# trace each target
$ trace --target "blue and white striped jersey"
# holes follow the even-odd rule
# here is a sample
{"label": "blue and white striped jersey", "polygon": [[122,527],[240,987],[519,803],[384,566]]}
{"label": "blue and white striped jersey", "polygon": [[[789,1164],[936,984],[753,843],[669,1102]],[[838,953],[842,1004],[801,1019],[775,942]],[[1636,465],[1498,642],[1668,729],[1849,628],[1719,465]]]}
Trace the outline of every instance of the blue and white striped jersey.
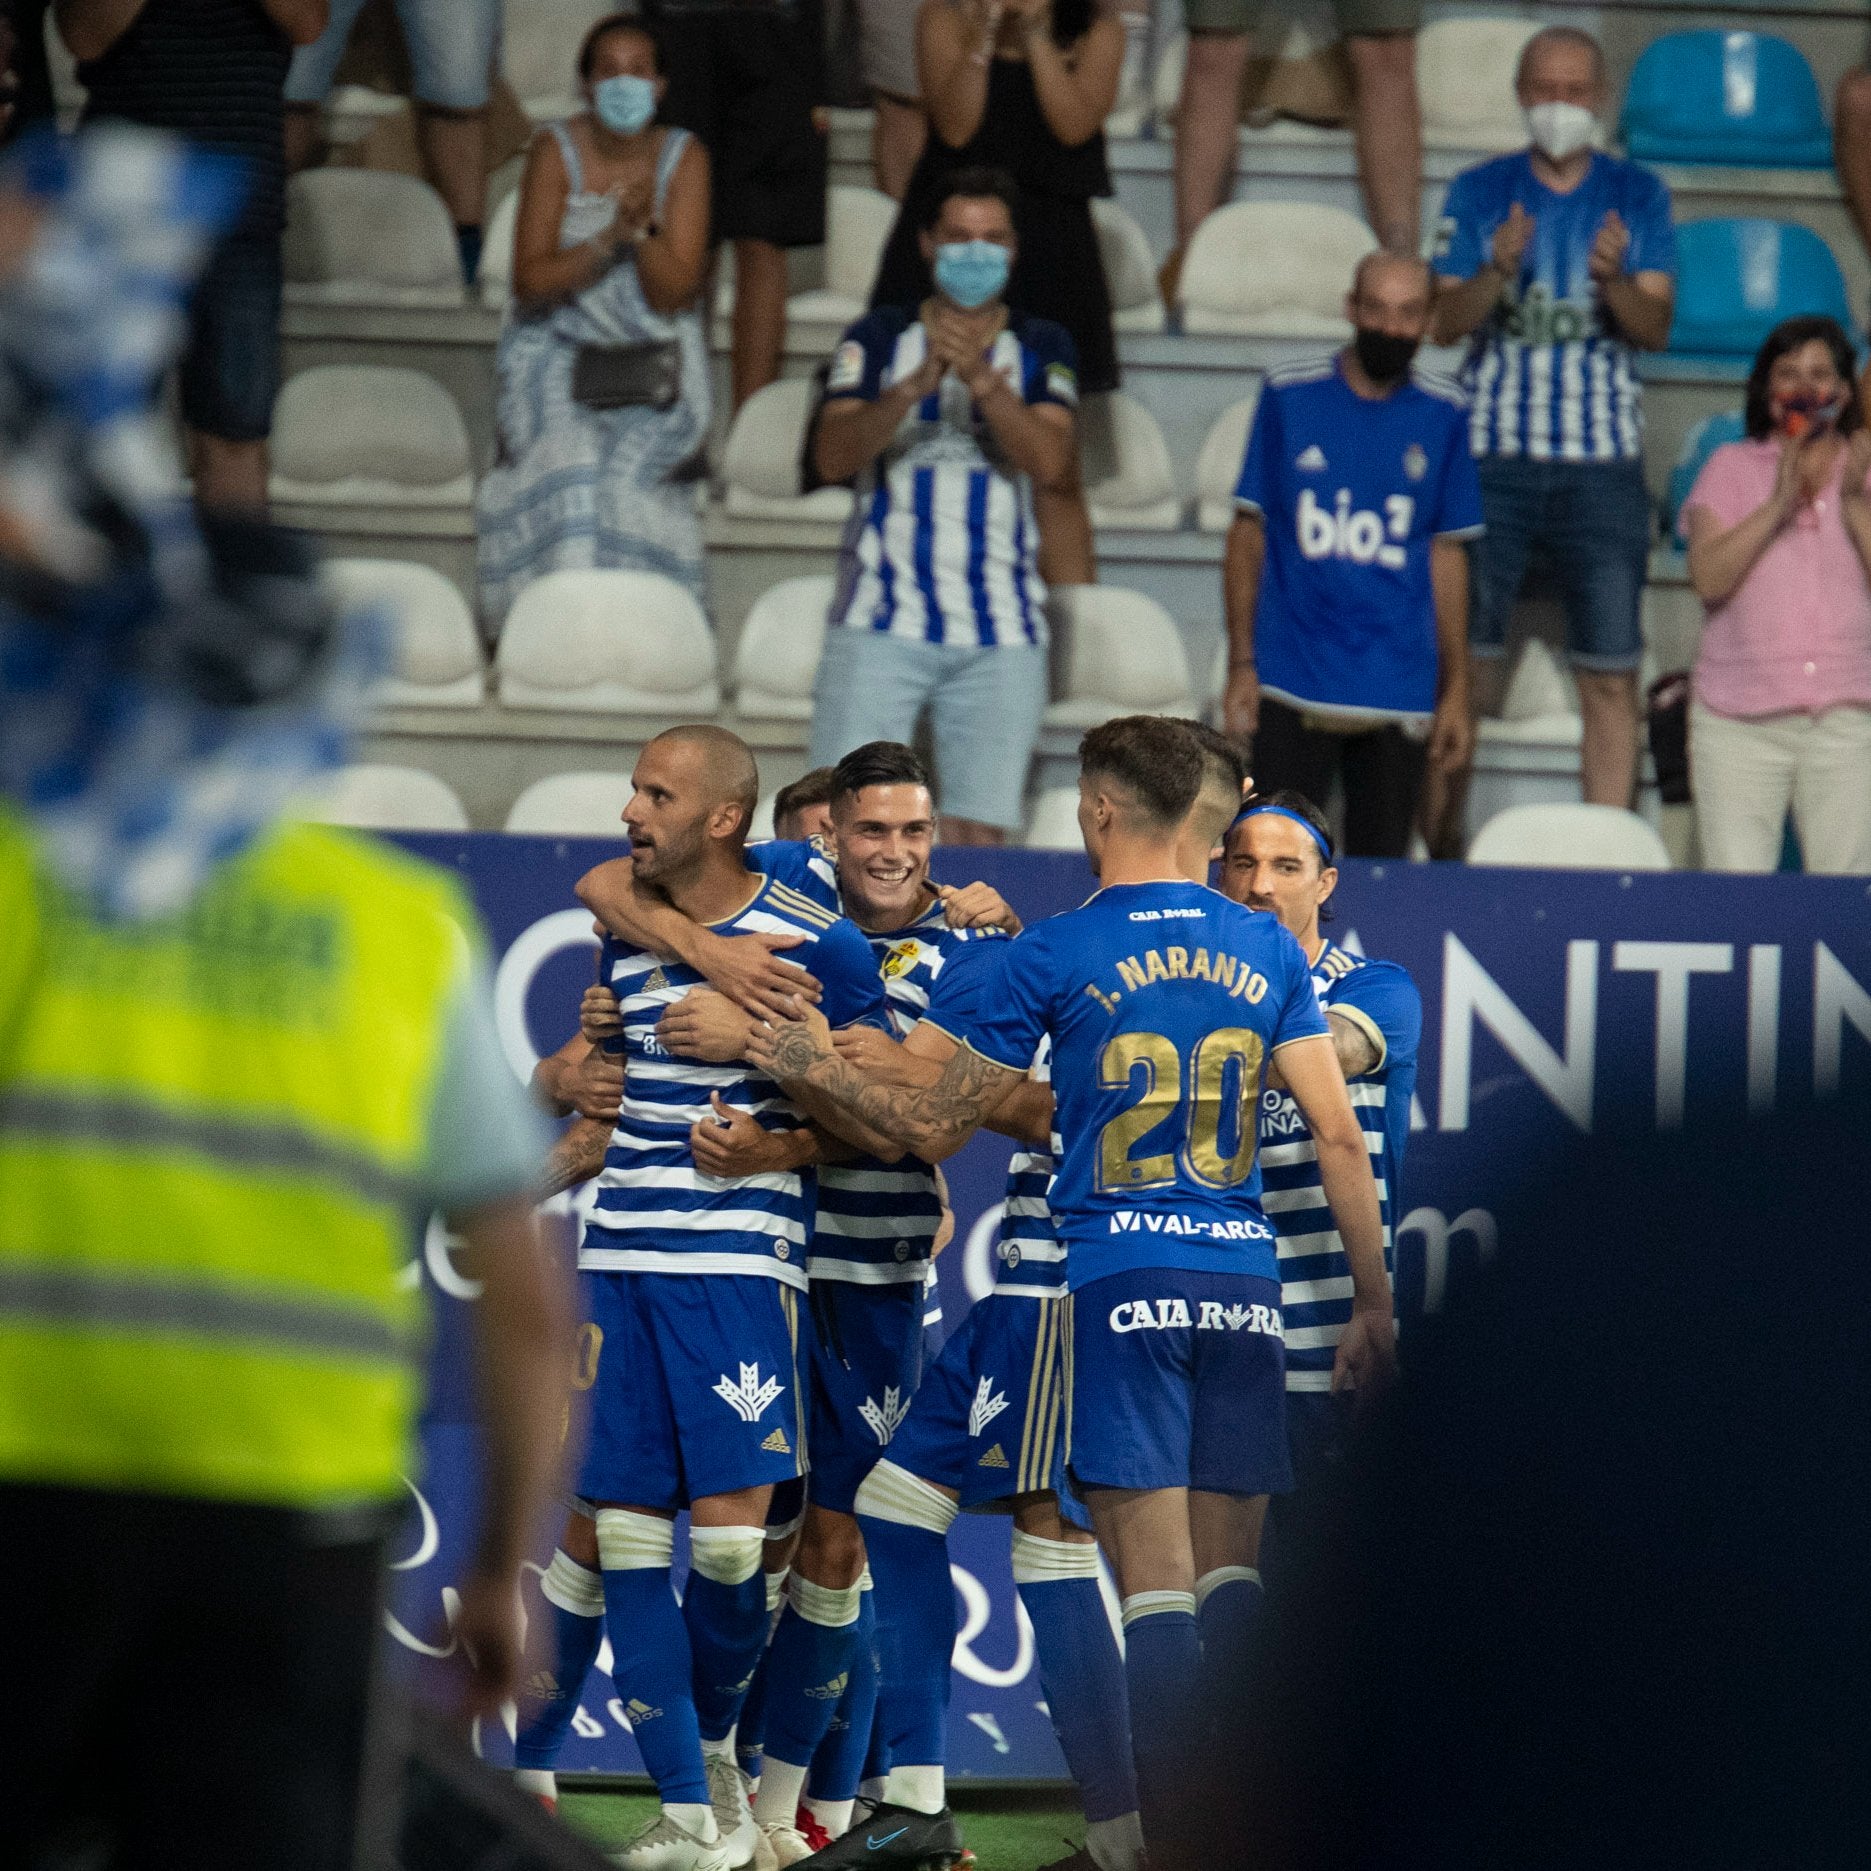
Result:
{"label": "blue and white striped jersey", "polygon": [[[811,1196],[800,1174],[789,1172],[722,1180],[697,1171],[688,1145],[691,1125],[712,1115],[711,1094],[752,1113],[766,1129],[792,1128],[804,1116],[773,1082],[740,1062],[718,1065],[667,1053],[654,1033],[663,1011],[703,980],[697,972],[609,938],[603,943],[602,975],[620,999],[624,1030],[625,1092],[580,1250],[581,1269],[759,1275],[804,1288]],[[823,984],[822,1011],[835,1028],[866,1021],[882,1026],[888,1017],[874,955],[857,927],[770,877],[761,877],[746,907],[712,927],[721,934],[796,933],[806,938],[797,953]]]}
{"label": "blue and white striped jersey", "polygon": [[1462,380],[1471,397],[1470,441],[1476,456],[1522,456],[1536,460],[1597,461],[1637,458],[1641,452],[1641,390],[1632,349],[1605,310],[1587,262],[1606,215],[1616,211],[1631,234],[1623,271],[1675,273],[1675,246],[1668,189],[1658,177],[1636,164],[1597,152],[1581,182],[1568,193],[1555,193],[1539,179],[1525,150],[1480,163],[1453,178],[1445,200],[1433,265],[1441,276],[1466,281],[1488,263],[1495,231],[1519,204],[1535,224],[1518,272],[1492,313],[1472,335]]}
{"label": "blue and white striped jersey", "polygon": [[[878,459],[860,476],[853,513],[841,545],[838,583],[829,616],[830,625],[884,632],[926,642],[970,647],[1046,640],[1045,589],[1036,569],[1038,537],[1030,481],[1007,461],[964,386],[951,374],[913,409]],[[872,401],[920,369],[927,355],[927,333],[911,309],[882,307],[848,328],[831,361],[825,398]],[[1027,403],[1076,407],[1076,358],[1070,336],[1058,325],[1013,313],[990,350],[993,367]]]}
{"label": "blue and white striped jersey", "polygon": [[[1265,1088],[1260,1127],[1263,1210],[1275,1227],[1285,1329],[1287,1388],[1295,1392],[1328,1392],[1337,1345],[1351,1316],[1352,1283],[1348,1263],[1326,1202],[1311,1133],[1295,1102],[1286,1091]],[[1328,942],[1311,970],[1321,1006],[1360,1025],[1380,1051],[1376,1066],[1350,1082],[1348,1091],[1372,1157],[1382,1217],[1387,1266],[1391,1259],[1404,1152],[1408,1136],[1421,1024],[1421,997],[1409,974],[1397,963],[1361,958]]]}

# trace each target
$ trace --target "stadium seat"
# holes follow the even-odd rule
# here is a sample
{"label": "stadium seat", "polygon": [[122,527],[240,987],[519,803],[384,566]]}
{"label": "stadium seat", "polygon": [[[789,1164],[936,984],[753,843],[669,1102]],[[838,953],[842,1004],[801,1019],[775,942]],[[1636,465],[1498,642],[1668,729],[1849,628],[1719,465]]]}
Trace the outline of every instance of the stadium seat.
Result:
{"label": "stadium seat", "polygon": [[283,239],[284,293],[288,304],[446,308],[466,303],[458,249],[449,214],[438,193],[418,177],[360,168],[324,167],[292,176],[287,188],[287,223]]}
{"label": "stadium seat", "polygon": [[1804,314],[1830,314],[1849,330],[1855,329],[1842,272],[1826,241],[1805,226],[1757,218],[1715,218],[1684,223],[1677,227],[1678,275],[1675,315],[1667,347],[1673,353],[1751,360],[1769,331],[1784,318]]}
{"label": "stadium seat", "polygon": [[834,184],[827,189],[824,287],[790,296],[787,305],[788,322],[834,325],[842,330],[866,311],[882,254],[899,212],[898,203],[874,188]]}
{"label": "stadium seat", "polygon": [[1626,87],[1620,132],[1630,157],[1648,162],[1763,167],[1828,168],[1832,162],[1832,142],[1815,76],[1800,50],[1783,38],[1741,30],[1705,29],[1666,34],[1652,41],[1639,56]]}
{"label": "stadium seat", "polygon": [[500,49],[501,67],[513,91],[534,121],[565,116],[577,109],[575,56],[584,33],[594,21],[613,9],[605,0],[505,0]]}
{"label": "stadium seat", "polygon": [[734,662],[734,701],[740,715],[765,719],[810,721],[813,707],[813,683],[823,647],[828,613],[836,582],[831,574],[817,574],[786,578],[762,594],[742,624]]}
{"label": "stadium seat", "polygon": [[1079,794],[1077,786],[1055,786],[1043,790],[1037,797],[1022,841],[1027,848],[1043,850],[1083,851],[1083,840],[1077,817]]}
{"label": "stadium seat", "polygon": [[1205,218],[1189,242],[1178,285],[1185,332],[1317,338],[1338,341],[1350,335],[1343,307],[1356,264],[1378,244],[1370,229],[1349,211],[1317,203],[1249,201],[1228,203]]}
{"label": "stadium seat", "polygon": [[364,763],[344,767],[314,791],[306,815],[324,823],[360,829],[453,832],[469,830],[469,817],[460,799],[444,781],[422,769],[398,765]]}
{"label": "stadium seat", "polygon": [[395,366],[321,365],[296,373],[282,387],[274,409],[270,493],[275,501],[294,504],[464,506],[473,500],[470,442],[460,409],[442,386],[422,372]]}
{"label": "stadium seat", "polygon": [[1114,200],[1093,199],[1092,210],[1100,254],[1113,308],[1113,326],[1119,332],[1161,332],[1167,322],[1158,285],[1157,268],[1146,234],[1138,222]]}
{"label": "stadium seat", "polygon": [[496,654],[497,693],[503,706],[617,714],[708,716],[720,706],[715,639],[698,604],[684,588],[659,574],[621,569],[551,571],[522,590],[505,620]]}
{"label": "stadium seat", "polygon": [[735,415],[722,456],[725,512],[732,517],[802,519],[842,521],[850,512],[852,496],[848,487],[827,487],[800,494],[801,458],[814,385],[807,379],[781,379],[757,391]]}
{"label": "stadium seat", "polygon": [[1540,21],[1522,18],[1455,17],[1432,20],[1417,34],[1417,83],[1426,145],[1474,151],[1513,151],[1526,146],[1527,132],[1513,87],[1517,64],[1527,41],[1539,30]]}
{"label": "stadium seat", "polygon": [[495,309],[504,307],[511,295],[515,237],[517,221],[518,193],[517,188],[506,193],[495,207],[486,224],[478,281],[478,290],[484,304]]}
{"label": "stadium seat", "polygon": [[1201,531],[1227,531],[1236,511],[1234,499],[1258,396],[1257,391],[1225,408],[1210,430],[1199,455],[1195,472],[1196,522]]}
{"label": "stadium seat", "polygon": [[1745,434],[1745,417],[1739,409],[1719,412],[1702,419],[1687,434],[1670,473],[1665,496],[1666,526],[1676,544],[1686,548],[1688,539],[1681,529],[1682,507],[1701,470],[1715,450],[1726,443],[1743,439]]}
{"label": "stadium seat", "polygon": [[1121,391],[1085,397],[1080,414],[1081,462],[1087,506],[1094,527],[1168,531],[1181,526],[1182,510],[1167,444],[1154,418],[1142,404]]}
{"label": "stadium seat", "polygon": [[1496,867],[1665,871],[1672,867],[1669,853],[1656,831],[1639,815],[1617,807],[1580,803],[1514,805],[1489,819],[1472,841],[1466,858],[1470,864]]}
{"label": "stadium seat", "polygon": [[1055,700],[1044,713],[1047,728],[1084,729],[1126,713],[1149,712],[1188,717],[1197,712],[1193,681],[1181,634],[1172,617],[1153,599],[1141,593],[1110,585],[1054,586],[1047,604],[1054,638]]}
{"label": "stadium seat", "polygon": [[526,787],[510,808],[503,830],[507,832],[563,837],[584,836],[622,837],[621,814],[632,792],[631,779],[625,773],[584,771],[549,776]]}
{"label": "stadium seat", "polygon": [[367,558],[340,558],[327,561],[324,574],[347,608],[379,609],[391,619],[393,632],[393,671],[372,690],[372,702],[379,707],[474,708],[485,700],[486,669],[481,645],[466,603],[452,582],[434,568],[410,561]]}

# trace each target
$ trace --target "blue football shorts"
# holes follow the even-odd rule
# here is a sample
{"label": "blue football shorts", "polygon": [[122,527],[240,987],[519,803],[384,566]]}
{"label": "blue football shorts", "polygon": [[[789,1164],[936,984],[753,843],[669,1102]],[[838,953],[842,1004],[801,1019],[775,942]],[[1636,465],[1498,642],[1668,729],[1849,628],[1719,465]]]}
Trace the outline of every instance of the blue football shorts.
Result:
{"label": "blue football shorts", "polygon": [[1076,1486],[1149,1490],[1177,1487],[1244,1496],[1285,1492],[1293,1486],[1286,1420],[1279,1282],[1245,1275],[1141,1267],[1091,1282],[1070,1295],[1067,1459]]}
{"label": "blue football shorts", "polygon": [[584,1284],[590,1322],[584,1336],[595,1357],[589,1442],[577,1489],[587,1500],[646,1508],[683,1508],[698,1499],[788,1481],[803,1472],[807,1418],[800,1339],[801,1294],[766,1276],[587,1271]]}
{"label": "blue football shorts", "polygon": [[851,1513],[857,1488],[898,1433],[922,1377],[924,1289],[920,1281],[873,1285],[822,1279],[812,1283],[808,1433],[811,1455],[808,1494],[812,1502],[837,1512]]}

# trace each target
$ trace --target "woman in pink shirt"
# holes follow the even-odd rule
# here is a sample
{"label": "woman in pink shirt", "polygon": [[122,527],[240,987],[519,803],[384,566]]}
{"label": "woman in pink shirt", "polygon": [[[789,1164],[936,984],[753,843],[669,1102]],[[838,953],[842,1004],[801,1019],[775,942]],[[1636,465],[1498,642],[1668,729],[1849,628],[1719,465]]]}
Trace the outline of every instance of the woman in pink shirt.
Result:
{"label": "woman in pink shirt", "polygon": [[1871,500],[1866,491],[1871,445],[1852,387],[1853,353],[1845,332],[1829,317],[1800,317],[1783,322],[1765,339],[1745,387],[1745,439],[1715,450],[1685,501],[1690,579],[1708,612],[1694,679],[1690,751],[1698,831],[1705,864],[1721,871],[1765,872],[1777,869],[1788,808],[1793,811],[1807,870],[1871,874]]}

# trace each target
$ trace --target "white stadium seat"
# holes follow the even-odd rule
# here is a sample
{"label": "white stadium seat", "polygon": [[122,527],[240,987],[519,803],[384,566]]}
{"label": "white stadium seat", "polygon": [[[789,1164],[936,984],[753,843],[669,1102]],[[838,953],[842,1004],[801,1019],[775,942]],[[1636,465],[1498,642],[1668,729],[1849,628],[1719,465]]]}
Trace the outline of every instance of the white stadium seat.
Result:
{"label": "white stadium seat", "polygon": [[514,93],[535,120],[568,115],[578,108],[575,56],[583,35],[592,23],[614,8],[605,0],[505,0],[500,49],[501,68]]}
{"label": "white stadium seat", "polygon": [[1575,680],[1542,638],[1530,636],[1524,644],[1504,695],[1499,718],[1485,717],[1478,722],[1479,739],[1488,744],[1507,744],[1522,748],[1577,747],[1582,740],[1582,719]]}
{"label": "white stadium seat", "polygon": [[1023,840],[1025,847],[1044,850],[1083,851],[1083,840],[1077,817],[1079,794],[1077,786],[1056,786],[1043,790],[1037,797]]}
{"label": "white stadium seat", "polygon": [[1174,470],[1162,431],[1149,411],[1137,400],[1120,391],[1085,397],[1080,412],[1081,461],[1087,507],[1094,526],[1165,531],[1180,527],[1183,505],[1177,494]]}
{"label": "white stadium seat", "polygon": [[790,296],[787,305],[788,322],[836,325],[841,330],[864,313],[878,273],[882,254],[899,212],[899,203],[876,189],[834,183],[827,189],[823,287]]}
{"label": "white stadium seat", "polygon": [[497,694],[503,706],[617,714],[677,714],[692,719],[712,714],[720,704],[715,638],[701,609],[687,590],[659,574],[624,569],[556,570],[536,580],[521,591],[505,621],[496,654]]}
{"label": "white stadium seat", "polygon": [[621,815],[632,791],[630,776],[622,773],[582,771],[551,776],[532,783],[517,798],[507,814],[504,831],[552,836],[623,836]]}
{"label": "white stadium seat", "polygon": [[1514,73],[1525,44],[1540,29],[1541,21],[1526,18],[1452,17],[1427,22],[1417,35],[1417,82],[1426,144],[1471,151],[1505,151],[1525,147],[1527,132],[1514,90]]}
{"label": "white stadium seat", "polygon": [[851,511],[852,493],[845,487],[822,487],[807,495],[800,494],[801,455],[814,386],[806,379],[781,379],[757,391],[735,415],[722,456],[725,512],[732,517],[843,520]]}
{"label": "white stadium seat", "polygon": [[1048,604],[1055,645],[1056,699],[1044,713],[1047,728],[1088,728],[1119,715],[1142,711],[1189,717],[1197,713],[1193,682],[1181,634],[1174,620],[1151,597],[1113,585],[1054,586]]}
{"label": "white stadium seat", "polygon": [[1342,311],[1356,265],[1378,245],[1368,225],[1345,210],[1317,203],[1248,201],[1225,204],[1206,217],[1189,240],[1178,287],[1186,332],[1343,340],[1351,331]]}
{"label": "white stadium seat", "polygon": [[275,402],[270,493],[274,501],[303,504],[462,506],[473,501],[470,442],[461,411],[447,391],[431,377],[409,368],[371,365],[319,365],[297,373],[286,382]]}
{"label": "white stadium seat", "polygon": [[1639,815],[1616,807],[1583,803],[1516,805],[1491,817],[1472,841],[1466,858],[1469,864],[1506,867],[1662,871],[1671,869],[1671,856],[1656,831]]}
{"label": "white stadium seat", "polygon": [[515,188],[504,195],[487,221],[477,287],[484,304],[495,309],[504,307],[511,295],[515,239],[519,193]]}
{"label": "white stadium seat", "polygon": [[473,708],[485,700],[486,667],[481,645],[465,600],[452,582],[435,568],[411,561],[369,558],[336,558],[325,563],[324,575],[347,609],[368,608],[382,611],[392,623],[393,671],[373,688],[371,700],[378,707]]}
{"label": "white stadium seat", "polygon": [[448,308],[465,303],[458,247],[447,208],[433,188],[418,177],[360,168],[326,167],[301,172],[289,181],[283,251],[286,302],[290,304]]}
{"label": "white stadium seat", "polygon": [[1165,328],[1166,314],[1159,291],[1156,263],[1143,227],[1115,200],[1095,198],[1091,205],[1100,254],[1113,308],[1113,326],[1119,332],[1159,333]]}
{"label": "white stadium seat", "polygon": [[1235,496],[1258,396],[1258,390],[1225,408],[1211,428],[1198,457],[1195,476],[1198,528],[1208,532],[1227,531],[1235,513]]}
{"label": "white stadium seat", "polygon": [[762,594],[741,626],[734,664],[734,704],[740,714],[754,718],[809,721],[813,711],[813,682],[823,649],[829,609],[837,582],[831,574],[813,574],[784,579]]}
{"label": "white stadium seat", "polygon": [[327,782],[315,789],[306,815],[325,823],[359,829],[454,832],[469,830],[468,814],[457,795],[445,782],[425,770],[406,766],[364,763],[343,767]]}

